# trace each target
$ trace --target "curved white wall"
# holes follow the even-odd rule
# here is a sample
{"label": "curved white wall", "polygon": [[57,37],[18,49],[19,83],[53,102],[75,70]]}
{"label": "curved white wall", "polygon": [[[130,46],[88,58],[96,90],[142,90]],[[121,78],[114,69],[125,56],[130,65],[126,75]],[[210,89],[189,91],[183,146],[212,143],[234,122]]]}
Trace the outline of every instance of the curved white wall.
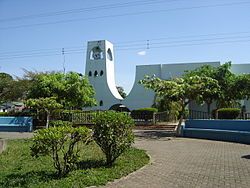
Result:
{"label": "curved white wall", "polygon": [[[85,73],[88,77],[90,82],[93,86],[96,92],[95,97],[97,101],[98,105],[88,109],[95,110],[93,109],[107,110],[112,106],[116,104],[123,104],[131,110],[140,108],[149,107],[153,105],[155,99],[155,95],[153,91],[145,88],[138,82],[146,76],[144,75],[152,76],[154,75],[162,79],[170,79],[175,77],[179,77],[187,70],[192,70],[206,64],[213,66],[219,66],[221,62],[212,62],[190,63],[161,64],[155,65],[144,65],[136,66],[136,70],[135,81],[133,87],[131,91],[125,99],[121,97],[116,88],[114,66],[114,56],[113,45],[109,42],[105,40],[95,41],[88,42],[86,65]],[[237,74],[244,73],[250,73],[250,64],[232,64],[232,72]],[[99,47],[103,52],[103,59],[90,59],[91,51],[94,47]],[[201,106],[194,103],[191,103],[189,108],[201,111],[206,111],[206,105]],[[107,52],[109,48],[113,59],[109,59]],[[250,107],[249,101],[245,101],[245,103],[248,107],[247,106],[248,111]],[[98,76],[94,76],[94,71],[98,71]],[[89,71],[92,71],[92,76],[88,76]],[[100,107],[100,101],[103,101],[103,105]],[[103,71],[103,75],[101,77],[100,72]]]}

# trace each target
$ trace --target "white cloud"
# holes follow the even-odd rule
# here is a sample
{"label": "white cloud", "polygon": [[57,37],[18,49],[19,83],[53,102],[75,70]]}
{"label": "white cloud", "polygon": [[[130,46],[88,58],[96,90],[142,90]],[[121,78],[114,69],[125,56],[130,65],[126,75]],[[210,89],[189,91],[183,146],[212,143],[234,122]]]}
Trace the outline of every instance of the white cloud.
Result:
{"label": "white cloud", "polygon": [[145,56],[146,55],[146,51],[141,51],[136,54],[140,56]]}

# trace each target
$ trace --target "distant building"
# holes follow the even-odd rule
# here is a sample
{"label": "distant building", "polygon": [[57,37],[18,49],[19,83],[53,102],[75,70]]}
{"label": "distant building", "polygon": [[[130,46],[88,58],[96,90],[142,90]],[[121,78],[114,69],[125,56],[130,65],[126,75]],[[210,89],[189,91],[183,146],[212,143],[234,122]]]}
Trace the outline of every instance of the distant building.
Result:
{"label": "distant building", "polygon": [[7,103],[2,103],[0,106],[0,112],[4,112],[17,111],[22,111],[24,108],[24,103],[20,102],[5,102]]}
{"label": "distant building", "polygon": [[[97,106],[92,107],[87,109],[96,110],[107,110],[119,105],[125,106],[130,110],[146,107],[150,107],[153,105],[155,98],[155,93],[152,91],[144,88],[143,85],[139,84],[139,80],[143,79],[145,75],[152,76],[154,75],[162,79],[168,79],[176,77],[180,77],[186,70],[193,70],[203,65],[219,66],[221,62],[202,62],[198,63],[164,64],[144,65],[136,66],[136,70],[135,81],[133,87],[131,91],[125,99],[121,97],[116,88],[115,79],[114,65],[114,61],[113,44],[106,40],[102,40],[100,41],[92,41],[88,42],[87,51],[85,74],[94,88],[96,93],[95,97],[97,101]],[[233,64],[231,69],[233,73],[239,74],[246,73],[250,73],[250,64]],[[206,105],[201,106],[191,102],[189,108],[196,110],[202,111],[206,111]],[[242,105],[246,105],[247,111],[250,111],[250,101],[242,101]]]}

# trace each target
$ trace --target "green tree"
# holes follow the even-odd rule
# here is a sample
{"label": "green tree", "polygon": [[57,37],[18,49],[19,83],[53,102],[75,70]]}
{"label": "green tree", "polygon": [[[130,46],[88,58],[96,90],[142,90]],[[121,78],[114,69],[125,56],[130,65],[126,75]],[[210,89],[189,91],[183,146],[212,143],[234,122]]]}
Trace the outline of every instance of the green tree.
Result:
{"label": "green tree", "polygon": [[205,65],[198,68],[194,70],[188,71],[187,70],[186,76],[192,76],[196,75],[204,77],[209,77],[215,80],[217,80],[219,87],[219,93],[215,90],[211,92],[209,90],[207,94],[204,94],[204,96],[209,95],[206,98],[208,99],[207,103],[208,102],[212,99],[217,101],[217,106],[218,108],[225,107],[232,107],[237,103],[236,100],[240,99],[239,93],[236,88],[237,87],[236,83],[237,79],[237,76],[231,72],[231,62],[228,62],[224,64],[217,67],[214,67],[209,65]]}
{"label": "green tree", "polygon": [[13,76],[8,75],[10,74],[4,73],[0,73],[0,103],[7,102],[9,97],[8,96],[10,95],[12,87],[14,81],[12,77]]}
{"label": "green tree", "polygon": [[46,98],[30,99],[26,101],[26,105],[29,107],[36,109],[38,112],[41,111],[45,111],[46,113],[46,128],[50,127],[49,126],[50,117],[52,112],[57,109],[62,108],[62,106],[61,104],[57,102],[55,97],[48,97]]}
{"label": "green tree", "polygon": [[119,86],[116,86],[117,89],[120,95],[124,98],[126,98],[127,95],[124,90],[123,87]]}
{"label": "green tree", "polygon": [[201,80],[200,79],[201,83],[200,93],[197,97],[196,102],[200,103],[198,104],[206,103],[207,105],[207,110],[209,118],[211,117],[211,104],[215,101],[219,99],[220,99],[221,93],[221,88],[218,81],[217,80],[213,78],[216,70],[214,67],[207,65],[206,65],[192,71],[188,71],[184,76],[187,80],[190,77],[195,76],[199,76]]}
{"label": "green tree", "polygon": [[28,96],[30,98],[38,98],[55,97],[58,103],[62,104],[66,108],[80,108],[88,106],[92,106],[95,105],[94,92],[93,87],[89,83],[87,79],[77,73],[71,72],[66,74],[60,73],[56,73],[52,72],[52,73],[41,74],[34,76],[34,80]]}
{"label": "green tree", "polygon": [[145,79],[140,81],[140,83],[144,85],[146,88],[154,90],[158,97],[165,99],[168,101],[177,102],[180,104],[180,117],[179,122],[177,128],[177,134],[180,134],[181,129],[181,124],[183,120],[185,114],[185,110],[190,101],[197,101],[201,100],[202,95],[206,89],[206,85],[216,85],[216,81],[210,78],[196,75],[194,76],[189,76],[191,77],[186,76],[182,78],[177,78],[170,80],[161,80],[160,78],[152,77],[145,77]]}

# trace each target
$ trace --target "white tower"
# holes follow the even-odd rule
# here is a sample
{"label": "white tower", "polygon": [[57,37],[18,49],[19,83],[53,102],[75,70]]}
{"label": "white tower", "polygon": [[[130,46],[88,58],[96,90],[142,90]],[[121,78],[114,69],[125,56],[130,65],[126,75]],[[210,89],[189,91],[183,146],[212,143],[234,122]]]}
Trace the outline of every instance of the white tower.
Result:
{"label": "white tower", "polygon": [[91,108],[91,110],[97,109],[104,110],[108,109],[115,104],[120,104],[123,99],[118,92],[116,86],[115,82],[114,69],[114,61],[113,44],[106,40],[101,40],[99,41],[92,41],[88,42],[87,53],[86,65],[85,70],[85,74],[88,78],[91,85],[93,86],[96,93],[95,98],[97,101],[97,106]]}

